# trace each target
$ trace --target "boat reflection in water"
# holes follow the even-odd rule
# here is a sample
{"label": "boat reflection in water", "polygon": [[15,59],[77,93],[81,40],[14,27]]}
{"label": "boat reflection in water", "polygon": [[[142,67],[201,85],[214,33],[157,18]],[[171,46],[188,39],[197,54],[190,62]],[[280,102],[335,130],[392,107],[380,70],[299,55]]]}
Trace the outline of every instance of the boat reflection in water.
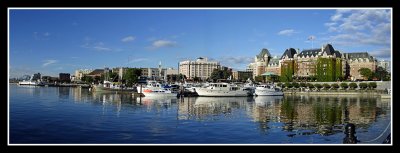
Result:
{"label": "boat reflection in water", "polygon": [[283,98],[283,96],[258,96],[254,98],[255,100],[255,105],[259,107],[264,107],[273,106],[279,104],[280,100],[281,102]]}
{"label": "boat reflection in water", "polygon": [[252,99],[251,98],[245,97],[196,97],[194,101],[193,109],[193,114],[195,118],[200,120],[209,119],[213,120],[218,118],[221,117],[238,117],[242,114],[235,112],[240,112],[241,109],[245,109],[248,105],[248,101]]}
{"label": "boat reflection in water", "polygon": [[[346,123],[351,123],[355,124],[357,129],[356,134],[359,140],[363,141],[372,140],[384,130],[390,118],[390,100],[385,101],[377,97],[371,96],[301,96],[296,95],[276,96],[240,97],[185,97],[181,98],[171,97],[144,97],[138,98],[134,97],[130,94],[112,93],[103,93],[89,92],[83,89],[73,88],[72,90],[73,97],[76,102],[91,102],[95,105],[102,105],[103,109],[103,114],[117,114],[117,117],[130,114],[122,113],[128,111],[135,115],[126,118],[132,118],[138,115],[139,120],[144,124],[148,122],[162,122],[166,124],[170,122],[178,125],[177,128],[184,128],[188,127],[205,131],[205,127],[211,130],[235,130],[240,129],[249,131],[256,130],[250,134],[267,135],[274,138],[267,140],[271,143],[282,143],[288,141],[302,143],[319,143],[329,140],[327,143],[341,143],[343,136],[343,128]],[[69,97],[66,90],[59,89],[60,95],[58,98],[63,99]],[[140,114],[147,117],[140,118]],[[161,124],[156,127],[161,128]],[[281,137],[283,133],[285,137]],[[157,117],[150,117],[153,115]]]}
{"label": "boat reflection in water", "polygon": [[156,108],[158,111],[160,108],[164,108],[167,109],[171,107],[173,103],[176,103],[178,99],[177,98],[176,96],[155,96],[153,97],[137,97],[136,99],[136,103],[142,104],[142,105],[146,106],[148,111],[149,111],[153,108]]}

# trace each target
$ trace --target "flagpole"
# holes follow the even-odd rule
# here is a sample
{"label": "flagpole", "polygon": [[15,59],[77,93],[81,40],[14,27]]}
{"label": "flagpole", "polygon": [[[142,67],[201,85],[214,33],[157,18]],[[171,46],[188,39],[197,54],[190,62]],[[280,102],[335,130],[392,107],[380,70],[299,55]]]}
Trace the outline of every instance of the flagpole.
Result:
{"label": "flagpole", "polygon": [[311,38],[312,44],[312,49],[313,47],[313,38]]}

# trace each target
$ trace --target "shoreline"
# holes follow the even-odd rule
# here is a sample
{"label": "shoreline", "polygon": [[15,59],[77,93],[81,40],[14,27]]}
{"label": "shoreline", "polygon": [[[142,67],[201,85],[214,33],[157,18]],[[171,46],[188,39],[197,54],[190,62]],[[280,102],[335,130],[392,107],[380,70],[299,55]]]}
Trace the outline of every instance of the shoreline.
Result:
{"label": "shoreline", "polygon": [[375,92],[341,92],[343,91],[337,92],[323,92],[325,91],[319,92],[308,92],[290,91],[284,91],[283,93],[286,95],[327,95],[344,96],[350,96],[348,95],[361,96],[365,95],[368,96],[378,96],[382,98],[390,99],[392,96],[388,94],[386,94]]}

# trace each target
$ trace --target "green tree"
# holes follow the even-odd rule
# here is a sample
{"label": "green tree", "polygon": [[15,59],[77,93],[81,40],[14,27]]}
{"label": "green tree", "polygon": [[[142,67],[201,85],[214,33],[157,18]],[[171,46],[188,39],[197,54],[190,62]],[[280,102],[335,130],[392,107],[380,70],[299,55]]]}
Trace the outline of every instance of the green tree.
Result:
{"label": "green tree", "polygon": [[199,77],[194,77],[193,80],[194,81],[196,82],[201,81],[201,78]]}
{"label": "green tree", "polygon": [[322,89],[322,85],[317,83],[318,84],[314,84],[315,88],[316,87],[319,91],[321,87]]}
{"label": "green tree", "polygon": [[370,82],[368,85],[369,88],[371,89],[375,89],[377,86],[376,82]]}
{"label": "green tree", "polygon": [[293,84],[289,82],[286,82],[285,85],[285,87],[290,88],[294,87],[293,86]]}
{"label": "green tree", "polygon": [[344,82],[340,84],[340,85],[342,89],[347,89],[348,88],[348,84]]}
{"label": "green tree", "polygon": [[317,79],[317,77],[313,75],[308,77],[307,76],[307,80],[313,82],[315,82]]}
{"label": "green tree", "polygon": [[282,82],[281,87],[282,89],[286,87],[288,87],[283,83]]}
{"label": "green tree", "polygon": [[301,82],[300,84],[300,88],[301,87],[303,88],[307,86],[306,83]]}
{"label": "green tree", "polygon": [[373,74],[375,78],[377,78],[379,80],[384,80],[384,81],[388,80],[387,78],[389,74],[384,68],[380,67],[378,67],[375,71],[375,73]]}
{"label": "green tree", "polygon": [[358,87],[359,86],[355,83],[353,82],[349,84],[350,88],[354,90],[354,89]]}
{"label": "green tree", "polygon": [[186,80],[187,79],[186,75],[180,74],[179,73],[178,79],[181,80]]}
{"label": "green tree", "polygon": [[360,83],[359,86],[361,89],[366,89],[368,86],[368,84],[366,83]]}
{"label": "green tree", "polygon": [[280,82],[276,84],[278,85],[276,86],[282,87],[282,83]]}
{"label": "green tree", "polygon": [[95,83],[99,83],[103,81],[102,80],[101,78],[103,77],[99,76],[95,76],[93,80]]}
{"label": "green tree", "polygon": [[93,82],[93,78],[89,76],[84,76],[80,79],[83,81],[87,83],[92,83]]}
{"label": "green tree", "polygon": [[123,76],[123,80],[125,80],[125,81],[127,85],[127,86],[131,86],[135,83],[137,83],[139,75],[140,76],[141,76],[142,70],[138,68],[128,68]]}
{"label": "green tree", "polygon": [[314,85],[310,83],[307,83],[307,87],[311,89],[315,88],[314,87]]}
{"label": "green tree", "polygon": [[357,71],[365,78],[363,79],[371,80],[373,76],[373,71],[372,73],[371,69],[367,68],[362,68]]}
{"label": "green tree", "polygon": [[300,87],[299,83],[295,82],[292,83],[293,87],[298,88]]}
{"label": "green tree", "polygon": [[325,90],[328,90],[331,86],[329,84],[325,83],[324,82],[323,86]]}
{"label": "green tree", "polygon": [[118,74],[115,72],[109,74],[110,81],[114,82],[118,81]]}
{"label": "green tree", "polygon": [[331,87],[335,89],[335,90],[339,88],[339,85],[336,83],[332,84]]}
{"label": "green tree", "polygon": [[255,79],[256,82],[264,82],[264,76],[256,76]]}
{"label": "green tree", "polygon": [[219,79],[226,79],[231,76],[231,72],[227,70],[224,70],[214,69],[212,73],[211,72],[210,80],[211,78],[214,82]]}

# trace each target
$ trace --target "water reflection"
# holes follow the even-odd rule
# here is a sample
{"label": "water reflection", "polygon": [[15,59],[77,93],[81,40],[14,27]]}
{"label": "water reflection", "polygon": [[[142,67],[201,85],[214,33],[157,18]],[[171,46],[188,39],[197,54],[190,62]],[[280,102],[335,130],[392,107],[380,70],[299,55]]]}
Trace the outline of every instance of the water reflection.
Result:
{"label": "water reflection", "polygon": [[59,94],[59,98],[62,99],[68,99],[69,98],[70,88],[71,87],[58,87]]}
{"label": "water reflection", "polygon": [[[134,98],[131,94],[109,93],[102,93],[90,92],[84,89],[73,88],[73,96],[75,101],[90,101],[97,105],[103,105],[103,113],[108,111],[110,107],[119,116],[122,108],[126,107],[127,110],[144,110],[147,112],[152,112],[169,111],[177,114],[175,120],[211,121],[216,122],[223,120],[251,120],[256,126],[260,133],[268,134],[269,129],[279,129],[289,137],[294,137],[300,135],[311,135],[315,134],[323,136],[328,136],[340,133],[343,133],[343,126],[347,123],[351,123],[355,124],[357,128],[368,129],[373,123],[377,122],[379,117],[390,114],[390,100],[382,100],[378,97],[362,96],[269,96],[247,97],[187,97],[179,99],[175,97],[150,97]],[[64,98],[68,97],[69,90],[59,89],[60,95]]]}
{"label": "water reflection", "polygon": [[234,109],[245,109],[247,106],[247,98],[245,97],[237,98],[239,97],[198,97],[194,99],[193,112],[193,116],[198,120],[206,120],[210,119],[212,120],[217,119],[213,117],[216,116],[221,115],[224,117],[232,117],[232,113]]}
{"label": "water reflection", "polygon": [[[119,112],[123,102],[127,105],[143,105],[148,111],[173,108],[171,107],[177,107],[178,111],[178,119],[183,120],[195,119],[196,120],[213,120],[216,116],[231,117],[240,112],[235,110],[244,110],[248,116],[252,118],[254,122],[258,122],[263,124],[261,127],[265,129],[269,128],[267,123],[271,121],[284,123],[282,129],[285,131],[292,131],[295,129],[313,129],[317,133],[324,135],[332,135],[346,123],[354,123],[358,127],[368,128],[371,123],[376,121],[378,115],[389,113],[390,106],[387,101],[383,105],[377,97],[362,97],[354,96],[340,97],[318,96],[275,96],[243,97],[193,97],[180,99],[168,97],[150,97],[134,98],[131,94],[85,92],[77,87],[74,91],[74,97],[76,101],[81,101],[88,98],[86,96],[92,96],[92,100],[96,101],[105,106],[110,105],[116,107],[116,111]],[[60,89],[60,95],[67,96],[69,90]]]}
{"label": "water reflection", "polygon": [[374,97],[346,97],[308,96],[304,97],[296,96],[286,96],[283,100],[281,106],[281,112],[279,115],[285,125],[283,129],[291,132],[294,129],[312,129],[317,133],[323,135],[330,135],[341,131],[344,124],[349,122],[355,124],[359,128],[368,128],[370,124],[376,120],[376,118],[380,113],[385,114],[387,110],[383,111],[378,105],[378,98]]}
{"label": "water reflection", "polygon": [[282,101],[283,97],[284,96],[258,96],[254,98],[255,104],[252,110],[251,117],[252,115],[253,120],[259,124],[258,126],[262,133],[266,133],[269,128],[268,123],[271,121],[276,122],[280,122],[280,117],[273,114],[279,114],[280,110],[280,102]]}
{"label": "water reflection", "polygon": [[159,109],[167,109],[171,108],[172,104],[178,103],[177,102],[177,97],[137,97],[135,100],[137,101],[135,102],[144,105],[147,109],[147,111],[152,111],[150,110],[155,109],[159,111],[161,110]]}

